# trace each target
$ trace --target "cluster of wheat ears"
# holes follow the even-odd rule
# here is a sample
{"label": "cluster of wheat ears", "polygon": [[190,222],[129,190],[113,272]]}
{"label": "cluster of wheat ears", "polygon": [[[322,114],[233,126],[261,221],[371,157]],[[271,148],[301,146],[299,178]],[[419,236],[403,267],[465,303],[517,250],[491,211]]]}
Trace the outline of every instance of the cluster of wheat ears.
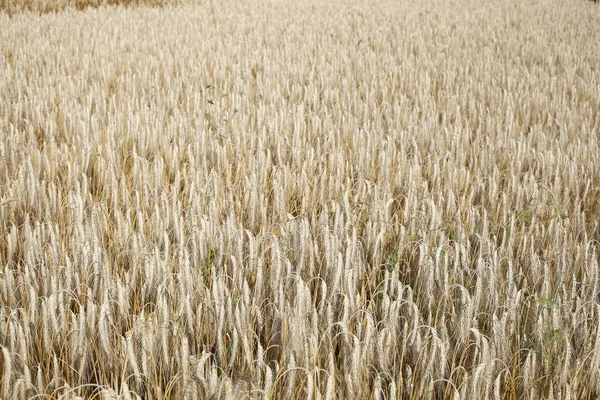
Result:
{"label": "cluster of wheat ears", "polygon": [[[444,399],[585,399],[600,395],[600,29],[600,7],[582,0],[275,1],[192,1],[161,7],[104,6],[78,9],[87,2],[2,0],[0,19],[0,398],[5,399]],[[31,3],[51,13],[30,12]]]}

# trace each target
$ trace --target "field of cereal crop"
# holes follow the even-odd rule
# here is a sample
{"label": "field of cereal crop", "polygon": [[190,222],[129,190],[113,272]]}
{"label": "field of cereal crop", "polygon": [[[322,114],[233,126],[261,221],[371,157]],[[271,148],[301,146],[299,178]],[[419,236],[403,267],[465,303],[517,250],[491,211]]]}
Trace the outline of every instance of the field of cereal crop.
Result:
{"label": "field of cereal crop", "polygon": [[600,393],[600,5],[584,0],[314,1],[156,0],[0,0],[0,399],[596,399]]}

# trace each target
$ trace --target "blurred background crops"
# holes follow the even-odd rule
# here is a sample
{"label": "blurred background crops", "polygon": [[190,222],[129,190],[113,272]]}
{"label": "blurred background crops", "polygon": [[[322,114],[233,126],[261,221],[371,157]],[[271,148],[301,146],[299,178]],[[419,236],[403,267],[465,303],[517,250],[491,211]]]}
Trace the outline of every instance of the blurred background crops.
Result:
{"label": "blurred background crops", "polygon": [[53,12],[58,12],[62,10],[69,9],[83,10],[90,7],[113,6],[121,6],[125,7],[136,6],[170,6],[178,4],[182,0],[0,0],[0,11],[12,15],[25,12],[29,12],[39,14]]}
{"label": "blurred background crops", "polygon": [[201,399],[207,398],[448,399],[596,398],[600,393],[600,155],[600,8],[591,2],[571,0],[479,1],[272,1],[182,2],[161,7],[127,6],[82,7],[93,2],[1,2],[0,23],[0,399],[48,398]]}

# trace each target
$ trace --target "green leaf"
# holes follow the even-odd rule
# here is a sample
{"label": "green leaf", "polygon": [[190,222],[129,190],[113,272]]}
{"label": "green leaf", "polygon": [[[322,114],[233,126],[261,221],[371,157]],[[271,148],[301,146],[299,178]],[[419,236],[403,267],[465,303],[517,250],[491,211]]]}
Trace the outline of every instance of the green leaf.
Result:
{"label": "green leaf", "polygon": [[210,122],[213,118],[211,114],[209,113],[205,113],[205,119]]}
{"label": "green leaf", "polygon": [[208,102],[208,103],[212,105],[214,105],[214,102],[210,99],[206,101]]}
{"label": "green leaf", "polygon": [[548,339],[552,341],[558,340],[561,339],[560,333],[561,335],[561,330],[559,329],[554,329],[548,332]]}
{"label": "green leaf", "polygon": [[537,298],[536,297],[535,301],[538,305],[551,309],[554,307],[555,303],[555,301],[551,299]]}
{"label": "green leaf", "polygon": [[230,94],[231,93],[227,92],[223,94],[222,94],[221,98],[224,98],[230,95]]}

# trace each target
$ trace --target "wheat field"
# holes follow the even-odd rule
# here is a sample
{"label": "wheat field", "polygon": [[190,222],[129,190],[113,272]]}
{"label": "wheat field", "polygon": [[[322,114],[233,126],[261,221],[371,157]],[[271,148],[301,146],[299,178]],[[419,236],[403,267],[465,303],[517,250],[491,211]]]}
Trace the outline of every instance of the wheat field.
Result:
{"label": "wheat field", "polygon": [[0,399],[596,399],[600,393],[600,6],[585,0],[268,1],[139,1],[1,0],[0,25]]}

